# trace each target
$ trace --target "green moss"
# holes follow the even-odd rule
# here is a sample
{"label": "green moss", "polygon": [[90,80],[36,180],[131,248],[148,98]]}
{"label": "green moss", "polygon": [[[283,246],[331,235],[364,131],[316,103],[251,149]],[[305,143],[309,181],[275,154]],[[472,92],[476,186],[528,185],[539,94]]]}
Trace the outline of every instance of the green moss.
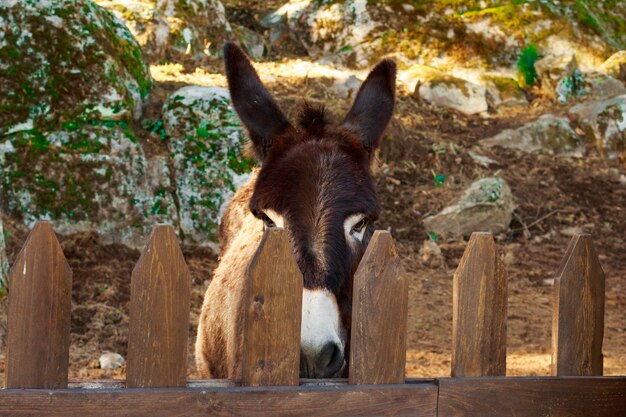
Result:
{"label": "green moss", "polygon": [[[0,96],[0,136],[16,125],[30,121],[35,129],[42,131],[56,129],[62,124],[78,120],[99,120],[109,118],[130,120],[138,101],[147,95],[152,84],[149,70],[142,57],[140,47],[120,21],[89,0],[60,0],[47,7],[44,3],[32,7],[19,2],[13,6],[0,9],[0,18],[6,23],[1,29],[0,62],[9,62],[8,70],[0,77],[0,91],[9,92]],[[34,11],[28,7],[39,8]]]}
{"label": "green moss", "polygon": [[[39,218],[46,217],[56,220],[73,221],[99,221],[102,209],[111,210],[114,198],[118,193],[133,192],[125,185],[120,189],[120,178],[127,176],[142,176],[143,172],[127,171],[142,166],[137,164],[134,155],[128,154],[113,156],[112,149],[130,149],[127,143],[132,143],[128,125],[123,122],[92,123],[67,123],[69,129],[47,134],[35,129],[15,133],[0,139],[0,146],[4,145],[4,152],[0,154],[0,193],[1,209],[17,217]],[[164,196],[159,196],[160,204]]]}

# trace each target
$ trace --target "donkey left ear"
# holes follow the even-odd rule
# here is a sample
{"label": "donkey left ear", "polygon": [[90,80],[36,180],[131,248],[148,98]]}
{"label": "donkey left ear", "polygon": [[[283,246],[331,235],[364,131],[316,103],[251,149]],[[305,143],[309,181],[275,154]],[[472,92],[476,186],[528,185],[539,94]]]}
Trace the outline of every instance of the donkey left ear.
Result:
{"label": "donkey left ear", "polygon": [[393,60],[383,60],[371,71],[359,91],[352,107],[343,121],[342,126],[358,134],[365,148],[370,152],[378,147],[382,134],[391,118],[395,101],[395,88],[396,66]]}
{"label": "donkey left ear", "polygon": [[262,160],[267,156],[268,151],[271,147],[275,138],[291,126],[289,122],[261,81],[243,50],[233,43],[226,43],[224,47],[224,55],[226,74],[232,103],[240,119],[247,128],[257,156]]}

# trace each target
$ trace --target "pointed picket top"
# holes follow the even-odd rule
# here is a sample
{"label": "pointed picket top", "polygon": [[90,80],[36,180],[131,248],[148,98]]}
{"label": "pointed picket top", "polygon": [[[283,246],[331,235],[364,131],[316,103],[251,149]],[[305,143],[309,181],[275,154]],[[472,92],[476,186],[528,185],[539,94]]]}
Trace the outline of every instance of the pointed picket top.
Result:
{"label": "pointed picket top", "polygon": [[9,296],[6,388],[66,388],[68,376],[72,274],[51,224],[46,221],[37,221],[11,269],[9,283]]}
{"label": "pointed picket top", "polygon": [[169,225],[156,225],[132,273],[128,350],[127,387],[185,387],[186,380],[191,278],[173,227]]}
{"label": "pointed picket top", "polygon": [[404,383],[405,376],[407,308],[408,300],[408,286],[392,236],[388,231],[376,231],[372,237],[354,276],[349,377],[350,384],[397,384]]}
{"label": "pointed picket top", "polygon": [[506,372],[507,282],[502,263],[491,233],[475,232],[471,236],[453,279],[453,323],[451,376],[503,376]]}
{"label": "pointed picket top", "polygon": [[589,234],[577,234],[571,240],[555,277],[554,293],[552,342],[552,374],[560,376],[598,376],[603,374],[602,346],[604,326],[605,275]]}
{"label": "pointed picket top", "polygon": [[278,228],[269,228],[265,232],[261,242],[248,270],[246,295],[244,299],[245,311],[242,368],[242,385],[249,386],[299,385],[301,317],[303,284],[303,278],[292,252],[292,248],[285,230]]}

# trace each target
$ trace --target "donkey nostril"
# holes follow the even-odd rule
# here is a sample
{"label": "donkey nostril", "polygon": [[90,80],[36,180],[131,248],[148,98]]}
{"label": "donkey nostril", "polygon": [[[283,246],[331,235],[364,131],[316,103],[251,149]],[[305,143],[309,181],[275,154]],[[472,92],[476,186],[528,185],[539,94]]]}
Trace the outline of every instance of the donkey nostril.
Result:
{"label": "donkey nostril", "polygon": [[332,377],[340,370],[343,365],[344,361],[343,353],[339,345],[335,343],[327,343],[318,354],[315,361],[315,370],[316,376],[324,378]]}

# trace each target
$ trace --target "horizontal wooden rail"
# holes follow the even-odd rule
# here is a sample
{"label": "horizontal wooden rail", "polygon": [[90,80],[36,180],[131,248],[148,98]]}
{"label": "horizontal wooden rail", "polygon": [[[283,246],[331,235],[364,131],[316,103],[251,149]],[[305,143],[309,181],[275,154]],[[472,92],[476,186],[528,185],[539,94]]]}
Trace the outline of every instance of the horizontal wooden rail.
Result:
{"label": "horizontal wooden rail", "polygon": [[86,415],[92,417],[116,415],[133,416],[189,416],[201,414],[215,416],[352,416],[479,417],[548,417],[552,416],[585,417],[609,417],[626,416],[626,377],[459,377],[435,379],[407,379],[406,384],[384,385],[348,385],[345,379],[340,382],[301,380],[304,385],[292,387],[236,387],[237,382],[225,380],[189,380],[186,388],[153,388],[119,389],[120,381],[101,381],[98,389],[14,389],[0,390],[0,415],[25,416],[39,415],[45,416]]}
{"label": "horizontal wooden rail", "polygon": [[508,416],[521,417],[547,417],[551,416],[584,417],[611,417],[626,416],[626,377],[475,377],[473,378],[448,378],[439,380],[438,417],[504,417]]}
{"label": "horizontal wooden rail", "polygon": [[199,415],[222,416],[309,416],[313,417],[336,416],[396,416],[435,417],[437,407],[437,384],[430,382],[398,385],[386,385],[286,387],[185,388],[104,389],[100,390],[0,390],[0,415],[23,416],[41,415],[50,416],[87,415],[91,417],[116,415],[133,416],[195,416]]}

